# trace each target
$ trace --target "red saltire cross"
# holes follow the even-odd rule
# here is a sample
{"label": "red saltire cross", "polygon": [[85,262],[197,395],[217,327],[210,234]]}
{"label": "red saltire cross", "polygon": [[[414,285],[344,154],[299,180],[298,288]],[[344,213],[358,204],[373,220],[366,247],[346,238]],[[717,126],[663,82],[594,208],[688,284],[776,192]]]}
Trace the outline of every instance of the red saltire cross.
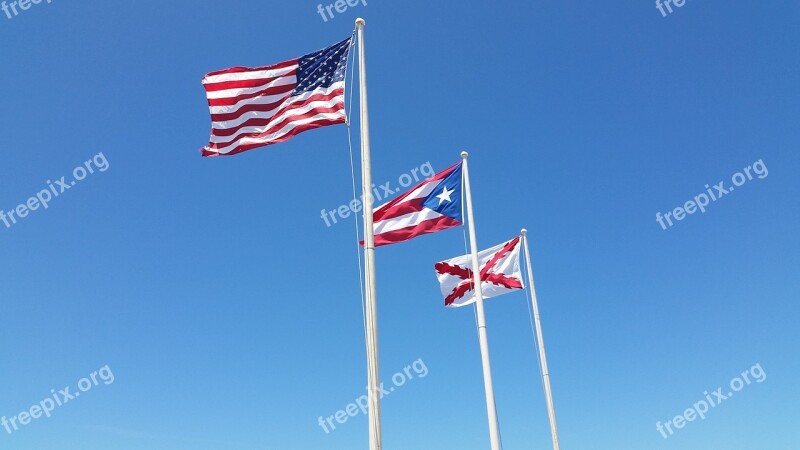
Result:
{"label": "red saltire cross", "polygon": [[[507,276],[501,273],[489,273],[496,263],[515,248],[520,240],[519,236],[510,241],[489,260],[481,269],[480,274],[480,278],[482,282],[490,282],[511,289],[523,289],[522,284],[515,278]],[[446,306],[451,304],[455,301],[474,289],[473,274],[471,269],[464,267],[443,262],[435,263],[436,272],[440,274],[448,274],[462,279],[463,281],[457,285],[451,293],[446,296],[445,301]]]}

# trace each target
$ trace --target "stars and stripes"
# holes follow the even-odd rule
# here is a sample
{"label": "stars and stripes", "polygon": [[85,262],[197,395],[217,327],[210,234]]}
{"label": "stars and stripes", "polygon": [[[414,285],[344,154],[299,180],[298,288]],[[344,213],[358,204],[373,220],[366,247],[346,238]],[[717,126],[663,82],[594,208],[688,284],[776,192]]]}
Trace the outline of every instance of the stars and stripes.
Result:
{"label": "stars and stripes", "polygon": [[412,187],[409,191],[397,198],[376,208],[373,215],[375,246],[387,245],[406,241],[418,236],[462,225],[461,188],[461,162]]}
{"label": "stars and stripes", "polygon": [[[520,236],[514,239],[478,253],[480,269],[481,289],[484,298],[494,297],[516,290],[524,288],[519,262],[520,248]],[[471,255],[468,254],[434,264],[435,268],[445,302],[445,306],[452,307],[466,306],[476,301],[474,287]]]}
{"label": "stars and stripes", "polygon": [[304,131],[329,125],[344,123],[346,119],[344,101],[345,75],[351,37],[330,47],[292,60],[268,66],[256,68],[236,67],[207,74],[203,80],[209,105],[212,122],[210,142],[200,151],[203,156],[232,155],[259,147],[282,142]]}

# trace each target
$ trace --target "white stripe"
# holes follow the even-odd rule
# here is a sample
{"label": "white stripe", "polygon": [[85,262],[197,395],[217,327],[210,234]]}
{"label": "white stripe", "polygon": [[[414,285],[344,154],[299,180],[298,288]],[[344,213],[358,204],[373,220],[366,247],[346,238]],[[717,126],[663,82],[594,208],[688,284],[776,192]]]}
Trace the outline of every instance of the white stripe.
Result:
{"label": "white stripe", "polygon": [[[227,142],[239,135],[247,133],[263,133],[268,131],[271,127],[287,118],[306,114],[312,110],[321,107],[332,108],[339,104],[344,105],[344,95],[335,97],[329,101],[314,101],[300,108],[290,109],[282,114],[271,119],[269,124],[262,126],[253,126],[243,127],[235,132],[237,134],[230,136],[216,136],[212,135],[210,138],[210,143],[222,143]],[[251,139],[253,138],[244,138],[241,140]]]}
{"label": "white stripe", "polygon": [[204,77],[203,84],[209,84],[233,81],[237,81],[259,79],[268,79],[282,76],[296,69],[299,65],[294,65],[283,68],[267,70],[253,70],[244,72],[228,73],[209,76]]}
{"label": "white stripe", "polygon": [[233,151],[237,146],[255,143],[260,144],[266,144],[278,139],[300,125],[312,123],[322,119],[343,119],[345,116],[344,111],[337,113],[332,113],[318,114],[310,118],[289,122],[280,130],[263,137],[257,138],[243,138],[228,146],[218,149],[213,149],[206,147],[208,151],[222,154],[226,154]]}
{"label": "white stripe", "polygon": [[424,221],[440,217],[443,215],[433,210],[428,208],[424,208],[420,211],[410,213],[400,216],[379,221],[374,224],[374,234],[377,235],[409,227],[414,226]]}
{"label": "white stripe", "polygon": [[[247,120],[251,118],[262,118],[273,119],[273,115],[278,110],[294,103],[301,103],[307,100],[313,95],[319,94],[328,96],[335,89],[323,90],[319,88],[317,90],[304,93],[300,95],[286,99],[286,101],[269,111],[259,112],[261,111],[253,111],[245,113],[235,119],[224,121],[218,121],[212,122],[212,129],[219,130],[223,130],[234,129],[240,126]],[[340,98],[343,103],[344,99],[344,94],[335,97],[331,97],[331,102],[338,103]],[[317,104],[324,101],[320,100],[312,103]],[[334,106],[332,103],[330,106]]]}
{"label": "white stripe", "polygon": [[427,197],[444,179],[439,179],[427,183],[421,186],[415,190],[409,193],[409,194],[400,204],[417,198]]}
{"label": "white stripe", "polygon": [[244,106],[250,105],[267,104],[274,103],[291,96],[291,91],[281,94],[267,95],[241,100],[233,105],[221,106],[211,106],[209,107],[211,115],[222,114],[226,114],[235,113]]}
{"label": "white stripe", "polygon": [[[226,106],[213,106],[209,108],[212,115],[219,114],[226,114],[235,112],[245,105],[270,104],[282,99],[289,98],[292,92],[290,93],[266,96],[261,96],[249,99],[244,99],[238,102],[234,105]],[[333,83],[328,89],[318,88],[312,91],[308,91],[290,98],[297,101],[301,101],[307,99],[312,95],[321,94],[329,95],[335,89],[344,87],[344,81]],[[211,125],[215,128],[220,128],[212,125],[220,122],[215,122]],[[270,112],[261,112],[261,114],[266,114]],[[234,127],[225,127],[229,129]]]}
{"label": "white stripe", "polygon": [[211,100],[212,99],[235,98],[241,95],[253,94],[268,88],[273,87],[292,85],[297,83],[296,76],[292,75],[292,76],[281,77],[263,85],[252,87],[236,88],[214,91],[207,91],[207,99]]}
{"label": "white stripe", "polygon": [[268,111],[252,111],[246,112],[239,116],[238,118],[226,121],[216,121],[212,122],[212,129],[219,130],[235,129],[241,126],[245,122],[250,119],[258,118],[269,119],[274,115],[276,111],[283,107],[283,103]]}
{"label": "white stripe", "polygon": [[[414,199],[428,196],[443,180],[442,178],[438,180],[431,181],[424,184],[413,191],[409,192],[403,199],[394,205],[399,205]],[[375,214],[392,202],[391,201],[378,206],[375,210]]]}

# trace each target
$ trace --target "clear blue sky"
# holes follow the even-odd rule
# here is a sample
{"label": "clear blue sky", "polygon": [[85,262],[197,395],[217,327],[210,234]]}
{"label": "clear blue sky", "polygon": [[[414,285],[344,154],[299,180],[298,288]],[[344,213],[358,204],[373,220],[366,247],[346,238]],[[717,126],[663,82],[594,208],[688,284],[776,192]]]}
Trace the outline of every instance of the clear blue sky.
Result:
{"label": "clear blue sky", "polygon": [[[352,219],[328,229],[318,215],[348,201],[351,194],[346,129],[343,125],[307,132],[285,143],[228,158],[200,159],[211,122],[200,80],[205,73],[235,65],[262,66],[306,54],[347,37],[357,16],[366,18],[374,181],[384,183],[429,160],[438,171],[455,163],[462,148],[470,151],[479,246],[496,245],[528,227],[563,449],[747,449],[794,450],[800,446],[798,330],[800,147],[800,39],[797,1],[690,1],[664,18],[651,1],[589,2],[368,2],[324,22],[315,2],[191,1],[56,1],[34,5],[10,20],[0,13],[0,136],[0,208],[7,212],[101,151],[110,164],[8,229],[0,223],[0,344],[0,416],[13,416],[107,364],[116,378],[10,434],[0,427],[0,448],[80,450],[366,449],[367,419],[359,414],[327,435],[317,423],[361,395],[367,378]],[[381,367],[384,379],[421,357],[430,372],[392,393],[383,403],[385,449],[466,450],[489,448],[482,377],[472,309],[445,310],[432,264],[464,253],[462,231],[455,229],[377,250]],[[504,449],[549,448],[549,431],[524,294],[516,293],[487,301],[488,330]],[[654,423],[670,419],[758,362],[768,375],[665,440]],[[664,231],[654,218],[671,210],[761,158],[770,171]]]}

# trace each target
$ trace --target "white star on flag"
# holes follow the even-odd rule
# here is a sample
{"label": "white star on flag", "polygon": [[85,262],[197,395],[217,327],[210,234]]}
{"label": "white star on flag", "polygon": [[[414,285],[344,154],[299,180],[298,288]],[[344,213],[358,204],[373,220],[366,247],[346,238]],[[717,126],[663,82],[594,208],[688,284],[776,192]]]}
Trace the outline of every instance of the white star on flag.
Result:
{"label": "white star on flag", "polygon": [[445,200],[448,202],[452,202],[450,195],[456,190],[450,190],[449,192],[446,186],[444,186],[442,193],[436,196],[439,200],[439,205],[441,205]]}

